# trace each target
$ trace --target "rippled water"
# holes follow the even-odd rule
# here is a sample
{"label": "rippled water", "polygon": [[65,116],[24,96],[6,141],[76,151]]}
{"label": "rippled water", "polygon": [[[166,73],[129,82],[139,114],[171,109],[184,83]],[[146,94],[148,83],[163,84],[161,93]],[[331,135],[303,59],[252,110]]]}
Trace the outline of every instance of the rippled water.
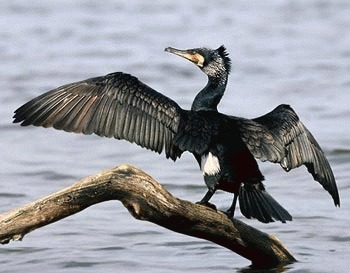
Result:
{"label": "rippled water", "polygon": [[[226,94],[220,106],[222,112],[248,117],[254,117],[265,113],[281,103],[291,104],[322,146],[334,170],[341,196],[341,209],[333,207],[331,198],[311,177],[303,167],[286,174],[277,165],[261,164],[269,192],[287,208],[294,217],[294,221],[287,224],[276,223],[267,225],[241,218],[246,222],[266,232],[276,234],[300,261],[285,269],[289,272],[346,272],[349,267],[350,248],[349,177],[348,173],[350,156],[350,2],[346,0],[274,1],[159,1],[48,1],[0,1],[0,68],[1,78],[0,107],[0,206],[2,212],[39,198],[71,184],[78,179],[116,165],[128,162],[148,172],[178,197],[194,201],[200,199],[206,190],[196,164],[191,156],[186,154],[175,163],[126,142],[64,133],[55,130],[30,127],[24,128],[11,123],[13,110],[31,98],[59,85],[115,71],[123,71],[132,73],[151,86],[176,100],[183,108],[189,108],[196,93],[206,82],[205,76],[190,63],[163,52],[165,47],[189,48],[202,46],[215,47],[225,43],[233,60],[233,70]],[[141,272],[233,272],[248,266],[248,261],[225,249],[208,242],[176,234],[149,223],[134,220],[119,202],[107,202],[90,208],[83,212],[29,234],[22,241],[0,246],[0,272]],[[222,209],[230,203],[231,195],[219,193],[214,200]]]}

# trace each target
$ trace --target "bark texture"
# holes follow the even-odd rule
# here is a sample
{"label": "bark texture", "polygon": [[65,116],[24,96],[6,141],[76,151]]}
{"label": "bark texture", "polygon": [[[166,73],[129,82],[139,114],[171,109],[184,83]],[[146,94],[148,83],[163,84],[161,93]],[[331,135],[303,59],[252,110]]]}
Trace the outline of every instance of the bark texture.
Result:
{"label": "bark texture", "polygon": [[178,199],[168,192],[165,188],[144,172],[130,165],[122,165],[88,177],[81,180],[67,188],[24,206],[0,215],[0,243],[4,244],[14,240],[21,240],[24,235],[36,229],[76,213],[92,205],[109,200],[119,200],[135,218],[151,222],[176,232],[208,240],[229,249],[250,260],[254,266],[271,266],[291,263],[295,261],[294,257],[276,237],[262,232],[236,219],[229,219],[224,213],[187,201]]}

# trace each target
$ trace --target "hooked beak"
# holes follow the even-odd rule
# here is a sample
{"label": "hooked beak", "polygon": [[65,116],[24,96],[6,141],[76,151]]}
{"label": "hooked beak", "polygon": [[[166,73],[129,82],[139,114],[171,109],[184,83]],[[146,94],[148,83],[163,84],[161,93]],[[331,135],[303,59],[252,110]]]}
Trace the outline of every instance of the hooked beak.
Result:
{"label": "hooked beak", "polygon": [[204,58],[202,55],[194,51],[193,49],[185,50],[176,49],[171,47],[167,47],[166,49],[165,47],[165,51],[176,55],[184,58],[194,63],[199,67],[202,68],[204,64],[205,59]]}

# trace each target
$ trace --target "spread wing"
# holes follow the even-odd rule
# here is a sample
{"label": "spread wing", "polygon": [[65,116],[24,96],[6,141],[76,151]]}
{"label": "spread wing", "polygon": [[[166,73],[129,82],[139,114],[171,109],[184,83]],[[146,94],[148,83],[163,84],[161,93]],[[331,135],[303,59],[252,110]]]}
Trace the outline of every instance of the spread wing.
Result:
{"label": "spread wing", "polygon": [[33,99],[16,110],[14,117],[14,122],[21,122],[22,126],[30,125],[49,127],[70,132],[89,134],[95,133],[100,136],[111,137],[128,140],[141,146],[159,153],[165,148],[166,156],[174,160],[182,154],[172,144],[173,138],[177,131],[183,110],[175,102],[144,84],[131,75],[120,72],[115,72],[104,76],[92,78],[59,87]]}
{"label": "spread wing", "polygon": [[287,105],[281,105],[265,115],[252,120],[239,118],[234,118],[238,125],[242,138],[253,155],[257,158],[263,161],[269,161],[279,163],[286,172],[304,164],[315,180],[319,182],[331,195],[336,206],[340,205],[339,196],[334,176],[330,165],[318,143],[312,135],[299,119],[297,115],[291,107]]}

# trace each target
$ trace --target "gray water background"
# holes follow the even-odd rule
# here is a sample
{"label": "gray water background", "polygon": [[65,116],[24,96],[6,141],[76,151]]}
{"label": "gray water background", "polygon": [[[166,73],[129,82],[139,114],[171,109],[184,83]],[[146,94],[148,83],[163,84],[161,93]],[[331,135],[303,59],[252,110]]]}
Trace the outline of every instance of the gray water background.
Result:
{"label": "gray water background", "polygon": [[[294,216],[294,221],[286,224],[276,223],[267,225],[243,218],[236,212],[238,218],[268,233],[276,234],[300,261],[281,270],[289,272],[348,272],[350,264],[350,221],[349,174],[350,148],[350,0],[219,1],[156,0],[150,1],[48,1],[18,0],[0,1],[0,211],[4,212],[61,189],[86,176],[126,162],[145,170],[164,185],[176,196],[193,201],[200,200],[206,189],[196,162],[188,153],[175,163],[124,141],[64,133],[56,130],[30,127],[24,128],[11,123],[13,111],[28,100],[48,90],[63,84],[116,71],[132,73],[144,82],[175,100],[184,108],[189,108],[196,92],[206,84],[206,77],[193,64],[162,51],[168,46],[182,48],[226,46],[232,59],[233,69],[220,109],[223,113],[251,118],[265,113],[282,103],[291,104],[322,146],[334,170],[341,197],[341,208],[335,208],[330,197],[311,177],[303,167],[286,174],[279,166],[266,163],[260,165],[265,176],[267,189]],[[149,223],[135,220],[120,203],[115,201],[96,205],[78,214],[28,234],[23,241],[0,246],[0,272],[233,272],[243,270],[249,265],[249,261],[223,248],[209,242],[177,234]],[[213,201],[222,209],[228,208],[232,195],[218,192]]]}

